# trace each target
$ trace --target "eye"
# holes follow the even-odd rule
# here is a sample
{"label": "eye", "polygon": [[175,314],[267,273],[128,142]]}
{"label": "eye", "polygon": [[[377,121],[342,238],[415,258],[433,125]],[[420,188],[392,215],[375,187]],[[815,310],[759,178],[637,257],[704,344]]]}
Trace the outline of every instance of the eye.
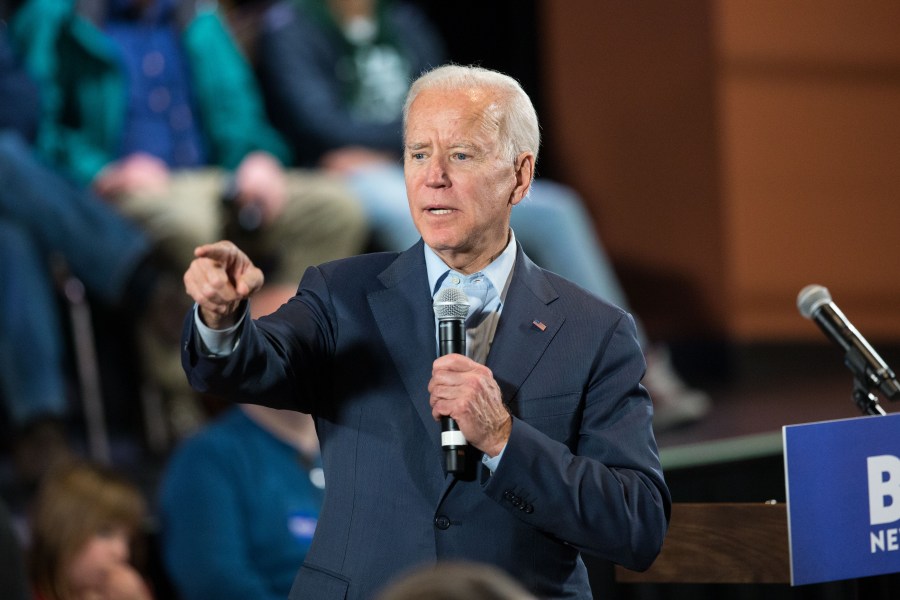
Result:
{"label": "eye", "polygon": [[420,160],[424,159],[425,155],[423,152],[414,152],[410,155],[413,160]]}
{"label": "eye", "polygon": [[464,161],[468,159],[469,157],[470,156],[465,153],[461,152],[453,153],[453,157],[457,160]]}

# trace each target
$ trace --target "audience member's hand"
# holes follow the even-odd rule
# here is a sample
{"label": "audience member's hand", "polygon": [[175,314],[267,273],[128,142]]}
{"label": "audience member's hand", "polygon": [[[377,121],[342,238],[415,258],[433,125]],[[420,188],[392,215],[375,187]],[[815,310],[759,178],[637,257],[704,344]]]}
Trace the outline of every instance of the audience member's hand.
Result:
{"label": "audience member's hand", "polygon": [[144,153],[135,153],[109,164],[100,171],[93,181],[94,190],[101,196],[107,199],[113,199],[117,196],[124,194],[144,193],[151,194],[164,194],[168,191],[169,183],[169,170],[165,162],[154,156]]}
{"label": "audience member's hand", "polygon": [[227,240],[201,246],[195,249],[195,257],[184,276],[185,290],[199,306],[201,318],[205,324],[214,329],[224,329],[234,324],[237,319],[236,313],[241,302],[263,286],[264,275],[237,246]]}
{"label": "audience member's hand", "polygon": [[238,204],[256,203],[262,212],[262,220],[264,225],[270,225],[283,211],[287,201],[287,184],[285,175],[281,165],[276,158],[264,151],[249,153],[243,160],[236,171],[237,200]]}
{"label": "audience member's hand", "polygon": [[437,421],[442,416],[448,416],[454,419],[468,442],[492,458],[502,450],[509,438],[512,426],[512,419],[502,400],[502,394],[489,368],[459,354],[449,354],[434,360],[431,380],[428,387],[433,416]]}
{"label": "audience member's hand", "polygon": [[370,166],[381,165],[389,163],[399,164],[399,159],[393,154],[388,152],[375,150],[359,146],[349,146],[330,151],[324,154],[319,162],[319,166],[325,171],[339,175],[348,175],[356,171]]}

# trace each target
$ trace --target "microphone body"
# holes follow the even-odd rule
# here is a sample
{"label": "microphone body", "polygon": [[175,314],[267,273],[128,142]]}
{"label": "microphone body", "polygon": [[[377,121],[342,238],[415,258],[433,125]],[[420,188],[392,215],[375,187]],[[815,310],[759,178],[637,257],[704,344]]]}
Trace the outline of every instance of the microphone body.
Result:
{"label": "microphone body", "polygon": [[[464,292],[456,288],[443,288],[435,297],[433,308],[438,320],[439,356],[455,353],[465,355],[466,351],[466,338],[465,321],[469,307],[468,298]],[[441,419],[441,439],[444,457],[444,466],[447,473],[461,474],[465,468],[467,443],[455,420],[444,415]]]}
{"label": "microphone body", "polygon": [[900,400],[900,385],[895,374],[834,303],[827,289],[818,285],[809,285],[802,289],[797,298],[798,308],[803,316],[814,321],[825,334],[842,348],[845,353],[845,363],[867,389],[877,388],[888,400]]}

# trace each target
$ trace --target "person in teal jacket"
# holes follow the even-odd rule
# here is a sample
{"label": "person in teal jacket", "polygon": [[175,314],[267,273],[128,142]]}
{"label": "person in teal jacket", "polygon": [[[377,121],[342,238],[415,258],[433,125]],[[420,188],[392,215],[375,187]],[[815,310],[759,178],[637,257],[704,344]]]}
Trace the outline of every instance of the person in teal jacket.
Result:
{"label": "person in teal jacket", "polygon": [[[91,183],[102,169],[119,158],[123,132],[128,122],[128,79],[122,68],[122,52],[110,34],[110,22],[120,20],[112,2],[105,0],[26,0],[11,20],[11,32],[28,68],[41,84],[46,116],[41,126],[38,146],[47,156],[67,169],[82,183]],[[164,8],[151,24],[153,29],[169,29],[174,33],[190,73],[190,88],[195,100],[195,110],[203,122],[204,142],[208,145],[209,163],[235,170],[244,158],[253,151],[266,151],[286,164],[291,158],[287,145],[267,122],[253,76],[213,3],[190,0],[167,0],[148,3]]]}
{"label": "person in teal jacket", "polygon": [[[287,145],[267,120],[254,76],[213,3],[190,0],[25,0],[10,20],[11,33],[25,64],[40,86],[43,101],[36,145],[43,156],[79,183],[89,186],[142,226],[176,264],[188,265],[197,246],[225,237],[240,241],[265,268],[267,281],[264,299],[254,305],[260,315],[271,311],[292,296],[305,267],[360,252],[369,238],[365,219],[355,196],[338,180],[313,171],[287,170],[282,166],[291,160]],[[183,380],[175,341],[161,341],[151,332],[138,332],[149,376],[167,397],[192,397]],[[191,430],[202,417],[186,412],[184,430]]]}
{"label": "person in teal jacket", "polygon": [[[90,184],[161,236],[194,238],[177,247],[185,264],[191,259],[194,247],[219,236],[224,215],[220,214],[220,197],[230,192],[239,205],[254,204],[260,213],[262,231],[273,229],[271,235],[251,237],[274,237],[287,246],[280,259],[293,265],[283,278],[292,289],[304,266],[358,251],[366,234],[360,210],[350,193],[332,179],[309,173],[286,172],[281,168],[291,160],[289,148],[267,120],[254,76],[213,4],[194,0],[162,0],[140,3],[136,0],[26,0],[11,20],[11,31],[26,65],[42,88],[44,115],[38,130],[37,149],[81,183]],[[199,225],[165,216],[173,211],[187,211],[178,204],[195,205],[191,214],[204,214]],[[205,198],[183,199],[179,193],[185,187],[206,191]],[[214,166],[217,186],[196,175],[209,173]],[[141,121],[155,121],[161,125],[142,126]],[[159,227],[158,219],[177,231]],[[162,137],[169,147],[153,139]],[[128,69],[135,61],[141,68]],[[192,236],[181,230],[193,228]]]}

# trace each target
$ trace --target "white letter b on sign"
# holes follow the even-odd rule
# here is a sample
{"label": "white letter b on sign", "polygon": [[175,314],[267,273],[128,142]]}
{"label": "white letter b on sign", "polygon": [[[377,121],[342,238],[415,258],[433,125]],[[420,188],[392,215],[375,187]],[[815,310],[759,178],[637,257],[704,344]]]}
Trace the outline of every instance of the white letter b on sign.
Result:
{"label": "white letter b on sign", "polygon": [[870,525],[876,525],[888,523],[900,520],[900,458],[892,455],[882,455],[867,457],[870,513]]}

